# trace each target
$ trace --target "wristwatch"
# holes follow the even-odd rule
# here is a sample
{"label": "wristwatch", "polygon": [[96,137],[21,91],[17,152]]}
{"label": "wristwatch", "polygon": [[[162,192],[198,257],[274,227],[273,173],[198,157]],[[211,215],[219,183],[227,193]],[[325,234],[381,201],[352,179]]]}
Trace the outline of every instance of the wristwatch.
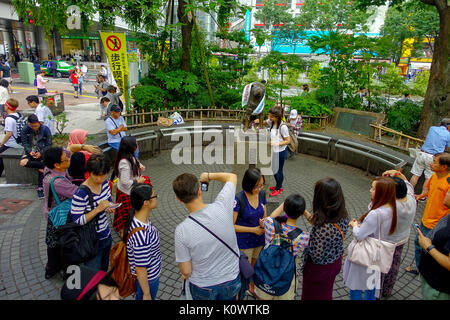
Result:
{"label": "wristwatch", "polygon": [[85,145],[83,144],[81,144],[81,149],[82,151]]}
{"label": "wristwatch", "polygon": [[433,249],[436,247],[433,245],[431,245],[425,249],[427,254]]}

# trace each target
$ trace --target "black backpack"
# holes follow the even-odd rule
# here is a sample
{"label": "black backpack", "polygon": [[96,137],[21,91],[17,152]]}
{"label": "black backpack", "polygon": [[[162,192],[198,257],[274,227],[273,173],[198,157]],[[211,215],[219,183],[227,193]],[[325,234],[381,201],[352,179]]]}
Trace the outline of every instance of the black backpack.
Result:
{"label": "black backpack", "polygon": [[[96,229],[96,225],[99,215],[98,215],[89,222],[83,225],[78,224],[72,221],[70,212],[69,212],[66,224],[57,228],[56,233],[57,241],[61,248],[64,259],[70,264],[78,264],[89,261],[97,255],[99,250],[98,245],[98,237]],[[89,198],[90,210],[94,209],[92,192],[87,186],[81,185],[80,187],[88,192]]]}
{"label": "black backpack", "polygon": [[16,122],[17,137],[14,136],[15,139],[18,144],[21,144],[22,142],[22,138],[23,130],[27,124],[27,120],[18,112],[16,113],[20,116],[18,117],[11,114],[7,116],[13,118]]}

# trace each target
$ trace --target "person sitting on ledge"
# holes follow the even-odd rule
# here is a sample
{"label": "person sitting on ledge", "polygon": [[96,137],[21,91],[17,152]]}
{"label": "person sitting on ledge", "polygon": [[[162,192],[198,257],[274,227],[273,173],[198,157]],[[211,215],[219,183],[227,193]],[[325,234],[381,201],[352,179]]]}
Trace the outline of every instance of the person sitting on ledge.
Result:
{"label": "person sitting on ledge", "polygon": [[39,199],[44,199],[43,184],[43,179],[44,165],[42,155],[47,148],[51,147],[52,143],[52,136],[49,128],[42,124],[40,122],[38,118],[34,113],[28,117],[28,123],[23,130],[22,137],[22,144],[24,148],[25,154],[20,161],[20,165],[23,167],[34,168],[38,169],[38,186],[37,193]]}

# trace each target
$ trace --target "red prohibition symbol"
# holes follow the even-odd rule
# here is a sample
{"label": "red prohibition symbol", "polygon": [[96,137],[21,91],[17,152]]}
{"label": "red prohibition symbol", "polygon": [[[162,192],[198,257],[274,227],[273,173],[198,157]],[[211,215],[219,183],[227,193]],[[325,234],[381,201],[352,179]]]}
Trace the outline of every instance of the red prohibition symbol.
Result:
{"label": "red prohibition symbol", "polygon": [[121,46],[121,42],[120,40],[117,36],[111,35],[106,40],[106,44],[108,48],[112,51],[116,51],[120,50]]}

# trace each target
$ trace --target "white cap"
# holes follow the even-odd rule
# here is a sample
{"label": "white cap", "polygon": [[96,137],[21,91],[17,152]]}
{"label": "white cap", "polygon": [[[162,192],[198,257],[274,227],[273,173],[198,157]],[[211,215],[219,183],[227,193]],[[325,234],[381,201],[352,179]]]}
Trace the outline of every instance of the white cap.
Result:
{"label": "white cap", "polygon": [[290,118],[296,118],[298,114],[297,110],[294,109],[290,111]]}

